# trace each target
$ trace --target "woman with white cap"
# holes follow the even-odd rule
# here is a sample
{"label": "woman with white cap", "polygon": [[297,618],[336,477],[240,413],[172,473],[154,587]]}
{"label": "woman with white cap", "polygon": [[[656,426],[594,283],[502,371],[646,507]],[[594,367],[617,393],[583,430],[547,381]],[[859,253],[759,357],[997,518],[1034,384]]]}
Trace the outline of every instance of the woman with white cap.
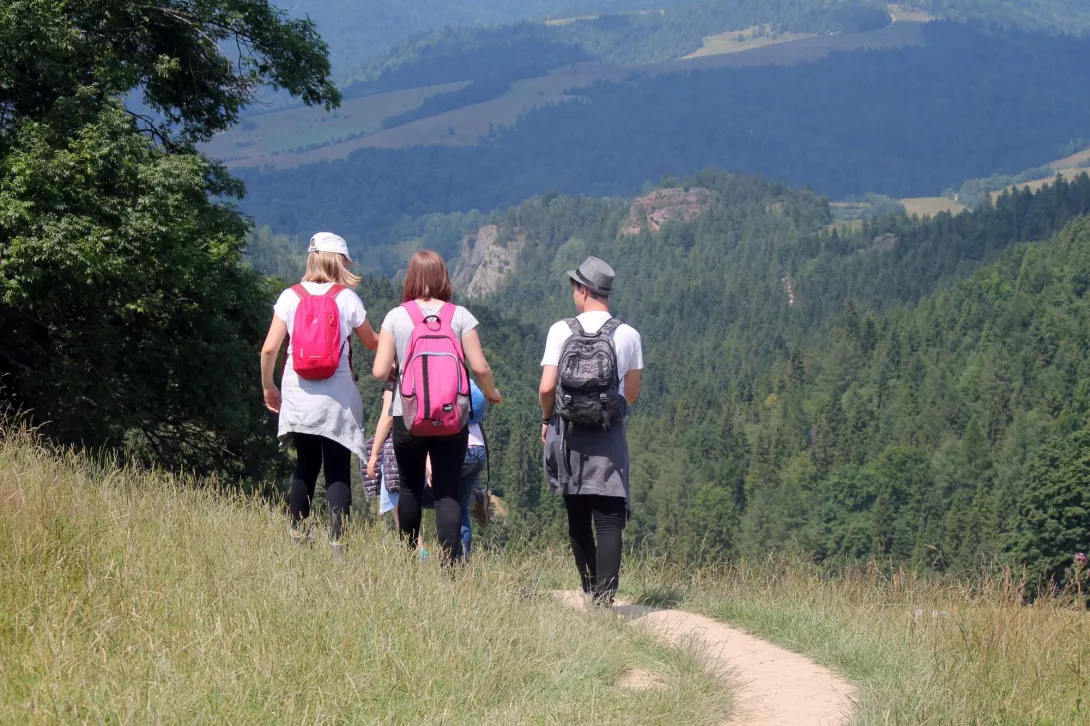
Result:
{"label": "woman with white cap", "polygon": [[[367,350],[376,350],[379,338],[366,319],[366,309],[353,289],[361,279],[349,270],[351,261],[344,238],[323,231],[310,239],[306,273],[300,284],[283,291],[276,303],[270,328],[261,352],[262,386],[266,408],[279,415],[278,438],[284,443],[293,441],[297,454],[289,501],[292,541],[303,541],[302,521],[308,518],[319,472],[325,470],[326,496],[331,518],[331,543],[335,557],[344,553],[340,539],[351,503],[351,456],[354,452],[363,462],[368,456],[363,426],[363,405],[351,366],[350,336],[354,334]],[[275,386],[274,375],[277,354],[286,338],[290,341],[285,357],[281,391]]]}

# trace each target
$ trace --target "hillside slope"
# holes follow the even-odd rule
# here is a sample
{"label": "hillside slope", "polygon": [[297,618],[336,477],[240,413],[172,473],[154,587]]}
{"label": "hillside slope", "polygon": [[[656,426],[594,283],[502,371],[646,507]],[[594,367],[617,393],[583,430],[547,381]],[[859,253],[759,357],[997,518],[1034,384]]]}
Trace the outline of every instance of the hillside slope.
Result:
{"label": "hillside slope", "polygon": [[[539,587],[519,561],[481,551],[474,566],[453,579],[415,561],[384,528],[356,527],[344,563],[333,567],[321,536],[315,548],[291,546],[284,515],[268,506],[185,480],[97,465],[82,457],[50,452],[28,435],[0,430],[0,629],[0,719],[6,723],[90,721],[260,723],[278,722],[573,723],[592,710],[601,722],[715,724],[729,707],[729,696],[691,653],[630,636],[612,619],[575,616],[546,597],[533,597]],[[665,675],[663,688],[633,691],[623,681],[634,667]]]}
{"label": "hillside slope", "polygon": [[[995,208],[919,221],[895,215],[867,225],[857,234],[827,233],[828,207],[814,195],[754,179],[707,174],[679,182],[675,219],[630,235],[632,220],[654,204],[551,197],[523,204],[494,220],[501,242],[519,230],[514,262],[483,302],[535,330],[538,347],[550,322],[571,312],[563,273],[591,253],[611,261],[619,275],[614,311],[642,331],[647,365],[642,399],[630,421],[634,541],[681,558],[714,559],[741,553],[757,555],[792,538],[825,560],[853,561],[881,553],[944,570],[970,566],[984,553],[1006,555],[1045,576],[1057,575],[1058,542],[1036,549],[1018,539],[1033,506],[1019,514],[1015,497],[1045,446],[1076,432],[1083,399],[1074,367],[1083,324],[1076,299],[1051,303],[1051,298],[999,298],[991,315],[983,315],[976,281],[952,289],[969,275],[999,277],[1003,289],[1020,285],[1013,255],[1062,254],[1088,236],[1084,223],[1066,232],[1061,244],[1046,243],[1065,223],[1090,211],[1090,178],[1003,198]],[[540,467],[533,447],[507,450],[503,486],[517,509],[548,520],[556,515],[540,497]],[[1033,273],[1046,281],[1079,274],[1086,261],[1070,251]],[[536,371],[534,340],[519,358],[529,379]],[[992,327],[1009,315],[1024,321],[1029,331]],[[533,427],[533,405],[517,425]],[[474,271],[463,265],[458,278],[471,279]],[[1010,253],[1012,244],[1043,241]],[[706,200],[693,208],[682,200]]]}
{"label": "hillside slope", "polygon": [[764,174],[798,186],[807,185],[834,198],[879,191],[894,197],[919,197],[960,185],[965,179],[1022,171],[1054,158],[1090,125],[1090,100],[1082,90],[1090,84],[1090,41],[985,33],[957,25],[929,24],[923,30],[926,46],[884,51],[837,53],[814,63],[706,70],[683,75],[649,75],[573,91],[580,99],[527,112],[511,129],[497,129],[487,143],[471,147],[422,146],[404,149],[358,149],[346,159],[278,171],[238,170],[250,190],[242,208],[278,233],[308,235],[319,228],[336,227],[358,251],[401,219],[436,212],[500,209],[551,189],[561,193],[599,195],[638,193],[644,180],[716,166],[739,172]]}

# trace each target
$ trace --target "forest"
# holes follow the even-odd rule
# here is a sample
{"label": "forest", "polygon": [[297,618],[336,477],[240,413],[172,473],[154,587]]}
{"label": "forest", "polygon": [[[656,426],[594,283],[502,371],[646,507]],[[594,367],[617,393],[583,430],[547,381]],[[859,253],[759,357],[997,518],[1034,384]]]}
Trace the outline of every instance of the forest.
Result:
{"label": "forest", "polygon": [[[500,240],[520,239],[513,276],[486,298],[470,301],[506,402],[489,413],[492,483],[512,512],[490,535],[495,544],[525,536],[564,537],[558,501],[543,491],[535,384],[547,325],[572,312],[564,272],[592,252],[613,263],[619,276],[613,311],[642,332],[647,362],[644,392],[628,423],[632,454],[631,548],[679,563],[721,562],[791,545],[831,570],[874,556],[946,573],[993,562],[1026,565],[1034,577],[1062,579],[1074,547],[1090,538],[1090,464],[1086,461],[1090,330],[1090,176],[1004,196],[974,211],[922,220],[893,213],[845,230],[834,226],[827,197],[784,181],[711,170],[661,182],[662,189],[701,190],[699,214],[650,230],[627,198],[533,193],[501,212],[400,217],[386,228],[453,255],[463,234],[486,222],[498,225]],[[205,476],[210,485],[243,486],[278,502],[289,457],[276,446],[274,422],[260,404],[256,359],[276,293],[299,275],[300,248],[270,227],[255,230],[234,205],[244,189],[222,166],[198,153],[195,144],[235,124],[253,83],[282,89],[317,105],[335,106],[341,97],[314,26],[286,21],[271,9],[242,19],[200,4],[188,18],[164,11],[152,17],[160,32],[138,38],[155,52],[137,57],[103,27],[103,11],[135,28],[148,8],[125,0],[66,14],[54,3],[35,2],[29,27],[53,29],[25,42],[25,26],[0,21],[0,70],[19,82],[0,87],[0,349],[0,375],[7,415],[32,426],[50,446],[74,447],[135,469],[158,467]],[[197,27],[257,48],[286,43],[295,53],[248,64],[255,76],[223,63]],[[399,300],[396,280],[369,274],[358,289],[374,320]],[[122,100],[135,91],[177,120],[168,127],[132,113]],[[186,47],[193,65],[159,63],[155,58]],[[363,383],[368,412],[377,410],[379,386]],[[363,374],[369,357],[360,350],[355,362]],[[1056,41],[1054,54],[1082,46]],[[191,97],[195,82],[209,97]]]}
{"label": "forest", "polygon": [[[980,566],[983,557],[1029,564],[1034,576],[1059,577],[1076,545],[1090,535],[1090,471],[1082,457],[1090,389],[1086,387],[1090,230],[1090,178],[1001,198],[994,208],[921,222],[891,215],[848,237],[824,231],[827,210],[819,198],[760,180],[709,174],[678,183],[714,189],[718,202],[698,221],[668,224],[660,233],[617,237],[627,205],[559,197],[520,205],[504,218],[528,236],[519,274],[486,305],[535,328],[539,345],[549,321],[569,312],[561,271],[591,251],[615,262],[621,285],[614,311],[642,331],[648,361],[646,392],[629,424],[633,452],[634,542],[662,555],[700,560],[759,555],[775,547],[794,546],[832,567],[876,556],[944,571]],[[505,447],[502,483],[507,497],[531,523],[556,527],[556,503],[542,497],[535,453],[528,442],[500,439]],[[537,349],[521,365],[532,377]],[[535,412],[530,401],[522,426],[531,426]]]}
{"label": "forest", "polygon": [[[532,52],[528,49],[522,53],[514,44],[521,41],[578,49],[587,59],[616,63],[653,63],[675,60],[701,48],[704,36],[762,25],[769,34],[802,33],[858,32],[886,27],[891,20],[885,3],[874,0],[840,0],[832,4],[813,0],[697,0],[677,3],[658,12],[643,13],[633,12],[605,14],[566,24],[550,25],[539,22],[524,22],[506,26],[448,27],[415,37],[390,49],[361,72],[359,81],[344,89],[350,95],[374,89],[392,90],[411,86],[403,85],[410,76],[418,86],[444,81],[424,80],[434,77],[464,80],[495,72],[498,66],[486,63],[479,51],[486,50],[492,58],[509,48],[508,62],[517,63]],[[455,67],[461,75],[448,75]]]}
{"label": "forest", "polygon": [[1017,173],[1059,157],[1069,143],[1084,136],[1090,117],[1090,42],[1028,33],[994,33],[955,24],[925,25],[926,47],[835,54],[819,62],[794,65],[696,71],[683,75],[648,75],[574,91],[581,99],[528,112],[516,125],[473,147],[417,147],[397,150],[361,149],[344,160],[278,171],[241,170],[249,191],[241,209],[280,234],[305,235],[320,227],[336,227],[357,250],[387,241],[392,226],[423,214],[498,210],[551,188],[562,194],[627,195],[639,192],[645,180],[685,174],[710,166],[769,176],[797,186],[806,185],[834,199],[875,192],[895,197],[929,195],[960,186],[966,179]]}
{"label": "forest", "polygon": [[[1073,550],[1090,535],[1090,470],[1084,459],[1090,398],[1086,353],[1090,338],[1090,207],[1090,177],[1058,181],[1039,192],[1010,194],[975,212],[920,221],[895,213],[867,223],[857,232],[830,231],[827,202],[814,194],[752,177],[706,172],[669,183],[681,189],[710,189],[713,201],[703,215],[689,222],[671,221],[658,233],[618,234],[630,218],[630,202],[548,194],[491,217],[503,240],[516,233],[525,241],[515,273],[500,292],[471,302],[508,401],[488,414],[495,488],[513,512],[495,537],[563,536],[563,516],[554,497],[545,494],[534,428],[537,414],[534,386],[547,325],[571,312],[563,272],[593,252],[612,262],[619,273],[614,312],[641,330],[648,362],[644,394],[629,422],[635,505],[629,530],[632,549],[686,562],[714,562],[789,547],[808,554],[831,569],[877,557],[942,573],[1005,563],[1026,564],[1034,578],[1061,578]],[[396,285],[372,277],[364,294],[385,306],[396,300]]]}

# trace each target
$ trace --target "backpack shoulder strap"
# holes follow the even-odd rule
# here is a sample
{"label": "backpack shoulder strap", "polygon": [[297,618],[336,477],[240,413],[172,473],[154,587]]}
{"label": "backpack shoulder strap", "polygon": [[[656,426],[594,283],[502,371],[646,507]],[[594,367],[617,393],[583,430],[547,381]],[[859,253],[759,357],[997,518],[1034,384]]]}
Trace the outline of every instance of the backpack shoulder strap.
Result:
{"label": "backpack shoulder strap", "polygon": [[423,322],[424,318],[423,312],[416,301],[407,301],[401,305],[408,314],[414,327]]}
{"label": "backpack shoulder strap", "polygon": [[453,304],[448,302],[445,302],[438,312],[437,316],[441,323],[447,327],[451,327],[454,316],[458,307]]}
{"label": "backpack shoulder strap", "polygon": [[573,336],[580,336],[585,335],[585,331],[580,321],[576,318],[569,318],[564,321],[568,326]]}
{"label": "backpack shoulder strap", "polygon": [[300,299],[301,300],[311,297],[311,295],[301,283],[295,285],[290,288],[293,292],[295,292]]}
{"label": "backpack shoulder strap", "polygon": [[337,284],[333,284],[323,295],[330,298],[336,298],[338,294],[342,291],[346,289],[344,286]]}
{"label": "backpack shoulder strap", "polygon": [[616,318],[611,318],[599,329],[598,334],[608,337],[612,336],[615,331],[624,323]]}

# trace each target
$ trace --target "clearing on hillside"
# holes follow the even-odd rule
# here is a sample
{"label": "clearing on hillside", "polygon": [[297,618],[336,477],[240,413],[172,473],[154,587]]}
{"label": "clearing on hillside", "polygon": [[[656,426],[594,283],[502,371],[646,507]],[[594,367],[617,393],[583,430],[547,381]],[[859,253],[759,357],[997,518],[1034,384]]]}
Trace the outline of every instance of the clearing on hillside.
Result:
{"label": "clearing on hillside", "polygon": [[932,217],[944,212],[956,215],[967,211],[966,207],[954,200],[946,197],[921,197],[919,198],[905,198],[899,200],[908,216]]}
{"label": "clearing on hillside", "polygon": [[787,43],[817,36],[811,33],[786,33],[774,36],[770,25],[762,27],[754,26],[741,30],[728,31],[703,38],[703,47],[683,57],[683,59],[690,59],[713,55],[736,53],[776,44]]}

